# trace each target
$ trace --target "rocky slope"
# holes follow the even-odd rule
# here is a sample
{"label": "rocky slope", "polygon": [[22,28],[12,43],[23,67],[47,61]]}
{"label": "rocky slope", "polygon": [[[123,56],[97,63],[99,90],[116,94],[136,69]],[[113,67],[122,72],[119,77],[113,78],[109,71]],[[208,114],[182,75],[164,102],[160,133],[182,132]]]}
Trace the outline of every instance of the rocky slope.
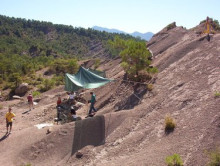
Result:
{"label": "rocky slope", "polygon": [[[161,166],[166,165],[165,158],[170,155],[178,153],[184,161],[184,165],[191,166],[200,166],[205,165],[209,160],[207,154],[203,151],[212,150],[220,146],[220,98],[215,97],[215,92],[220,92],[220,34],[214,34],[211,38],[210,42],[206,40],[205,36],[196,34],[196,29],[187,30],[181,27],[176,27],[167,31],[166,27],[149,41],[148,46],[154,55],[153,65],[158,67],[160,72],[156,76],[153,91],[148,91],[144,85],[122,81],[124,74],[119,64],[121,59],[116,59],[112,61],[107,61],[100,67],[106,71],[108,76],[117,80],[103,87],[94,90],[98,97],[97,107],[99,110],[97,117],[63,125],[53,126],[50,134],[46,134],[46,128],[38,131],[33,125],[41,122],[51,121],[55,113],[54,104],[56,100],[56,94],[60,94],[65,98],[65,92],[62,92],[62,88],[48,92],[42,96],[42,100],[37,107],[35,112],[30,112],[30,114],[21,116],[25,106],[21,101],[19,106],[16,102],[15,107],[17,115],[14,131],[9,137],[1,140],[1,154],[0,161],[6,165],[20,165],[23,163],[30,163],[34,165],[128,165],[148,165]],[[164,121],[167,114],[176,120],[176,129],[167,135],[164,130]],[[84,118],[88,108],[86,105],[76,113]],[[84,155],[78,160],[75,156],[77,149]],[[89,92],[85,91],[86,98]],[[11,161],[6,162],[11,156]],[[5,123],[1,123],[2,129]]]}

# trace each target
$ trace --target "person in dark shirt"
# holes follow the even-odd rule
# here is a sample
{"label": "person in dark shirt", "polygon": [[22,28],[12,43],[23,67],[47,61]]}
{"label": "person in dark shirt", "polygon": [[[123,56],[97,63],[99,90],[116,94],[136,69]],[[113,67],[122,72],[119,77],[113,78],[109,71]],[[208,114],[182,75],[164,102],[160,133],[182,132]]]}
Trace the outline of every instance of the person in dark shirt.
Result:
{"label": "person in dark shirt", "polygon": [[94,106],[96,102],[96,94],[95,96],[94,92],[90,92],[91,96],[91,100],[89,100],[90,105],[89,114],[90,115],[92,115],[92,111],[97,112],[97,111]]}

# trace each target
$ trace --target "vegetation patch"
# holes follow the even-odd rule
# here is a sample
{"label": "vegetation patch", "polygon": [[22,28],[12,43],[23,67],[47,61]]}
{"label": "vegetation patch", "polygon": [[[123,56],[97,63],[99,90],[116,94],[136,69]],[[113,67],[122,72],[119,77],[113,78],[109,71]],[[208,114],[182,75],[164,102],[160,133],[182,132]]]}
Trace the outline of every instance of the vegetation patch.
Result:
{"label": "vegetation patch", "polygon": [[176,27],[176,22],[174,22],[168,25],[167,25],[166,29],[167,27],[167,31],[172,29]]}
{"label": "vegetation patch", "polygon": [[166,133],[170,133],[170,132],[174,131],[174,130],[176,126],[176,124],[173,118],[168,115],[165,117],[165,131]]}
{"label": "vegetation patch", "polygon": [[173,154],[173,155],[166,157],[166,159],[165,160],[168,166],[183,166],[183,162],[179,154]]}
{"label": "vegetation patch", "polygon": [[36,91],[32,92],[33,97],[39,97],[41,93],[39,91]]}
{"label": "vegetation patch", "polygon": [[220,150],[218,149],[215,150],[210,152],[206,152],[208,153],[209,160],[210,160],[208,164],[208,166],[220,166]]}
{"label": "vegetation patch", "polygon": [[31,164],[29,163],[25,164],[20,165],[22,166],[31,166]]}
{"label": "vegetation patch", "polygon": [[101,60],[99,59],[97,59],[95,60],[94,69],[96,69],[100,66]]}
{"label": "vegetation patch", "polygon": [[147,84],[147,89],[150,91],[154,90],[153,89],[153,84]]}
{"label": "vegetation patch", "polygon": [[43,82],[43,84],[38,86],[38,87],[40,91],[41,92],[45,92],[53,88],[55,84],[55,81],[52,79],[45,79]]}
{"label": "vegetation patch", "polygon": [[217,92],[217,90],[214,94],[215,99],[216,98],[219,98],[220,96],[220,92]]}
{"label": "vegetation patch", "polygon": [[155,67],[149,67],[147,70],[148,72],[153,74],[158,73],[158,69]]}
{"label": "vegetation patch", "polygon": [[151,62],[151,59],[152,55],[146,47],[146,43],[143,41],[129,40],[125,40],[121,38],[118,36],[116,36],[113,41],[108,41],[112,48],[113,52],[114,53],[112,54],[117,53],[121,56],[122,60],[121,66],[122,66],[128,77],[130,79],[134,81],[144,82],[151,79],[152,77],[150,73],[155,73],[158,71],[157,68],[154,68],[150,66]]}
{"label": "vegetation patch", "polygon": [[[42,84],[35,77],[36,72],[45,67],[49,66],[52,74],[61,75],[64,79],[64,73],[68,72],[74,74],[78,69],[78,60],[80,59],[91,58],[88,53],[95,48],[97,44],[100,45],[100,49],[104,49],[106,53],[108,52],[109,56],[112,56],[109,50],[109,46],[108,41],[109,39],[113,40],[116,35],[120,36],[122,39],[141,40],[135,38],[130,35],[122,34],[115,34],[104,32],[100,32],[92,29],[76,28],[71,26],[54,24],[48,22],[22,19],[20,18],[11,18],[6,16],[0,15],[0,72],[0,87],[3,89],[12,89],[18,86],[23,80],[34,86]],[[97,59],[95,67],[98,67],[100,62]],[[58,81],[54,84],[61,84],[61,81]],[[44,90],[48,89],[41,86]],[[119,57],[119,54],[114,55]]]}

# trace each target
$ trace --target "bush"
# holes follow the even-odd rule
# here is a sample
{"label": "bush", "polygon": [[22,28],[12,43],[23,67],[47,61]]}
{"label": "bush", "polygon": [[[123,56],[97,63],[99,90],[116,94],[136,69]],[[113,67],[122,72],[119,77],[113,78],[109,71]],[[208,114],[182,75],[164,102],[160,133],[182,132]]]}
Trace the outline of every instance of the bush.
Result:
{"label": "bush", "polygon": [[150,91],[154,90],[153,89],[153,84],[147,84],[147,89]]}
{"label": "bush", "polygon": [[34,73],[30,73],[28,76],[32,79],[36,79],[36,75]]}
{"label": "bush", "polygon": [[37,81],[43,81],[44,80],[40,74],[37,79]]}
{"label": "bush", "polygon": [[183,166],[183,162],[179,154],[176,154],[166,157],[166,162],[168,165],[169,166]]}
{"label": "bush", "polygon": [[220,97],[220,92],[218,92],[216,91],[214,95],[216,99],[217,98]]}
{"label": "bush", "polygon": [[146,70],[150,73],[154,73],[152,74],[158,73],[158,69],[155,67],[150,67]]}
{"label": "bush", "polygon": [[96,69],[100,66],[101,60],[99,59],[97,59],[95,60],[94,69]]}
{"label": "bush", "polygon": [[59,76],[55,76],[51,79],[54,80],[56,86],[63,85],[64,83],[64,76],[60,75]]}
{"label": "bush", "polygon": [[220,153],[219,149],[215,150],[214,152],[210,152],[209,154],[210,162],[209,161],[208,166],[220,166]]}
{"label": "bush", "polygon": [[165,132],[169,132],[168,133],[172,131],[173,131],[176,126],[175,122],[173,118],[169,116],[166,116],[165,121]]}
{"label": "bush", "polygon": [[18,73],[13,73],[9,75],[9,82],[13,82],[15,87],[17,87],[22,81],[21,75]]}
{"label": "bush", "polygon": [[40,96],[41,93],[39,91],[35,91],[32,93],[33,97],[37,97]]}
{"label": "bush", "polygon": [[0,109],[4,108],[2,107],[4,106],[0,104]]}
{"label": "bush", "polygon": [[49,90],[53,88],[55,84],[55,81],[51,79],[52,80],[48,79],[46,79],[43,81],[43,85],[39,85],[38,87],[41,92],[44,92]]}
{"label": "bush", "polygon": [[174,22],[168,25],[167,25],[166,29],[167,27],[167,31],[172,29],[176,27],[176,22]]}
{"label": "bush", "polygon": [[20,165],[23,166],[31,166],[31,164],[29,163],[27,164]]}
{"label": "bush", "polygon": [[10,83],[6,82],[3,86],[3,90],[9,89],[13,89],[15,86],[14,87],[13,83]]}

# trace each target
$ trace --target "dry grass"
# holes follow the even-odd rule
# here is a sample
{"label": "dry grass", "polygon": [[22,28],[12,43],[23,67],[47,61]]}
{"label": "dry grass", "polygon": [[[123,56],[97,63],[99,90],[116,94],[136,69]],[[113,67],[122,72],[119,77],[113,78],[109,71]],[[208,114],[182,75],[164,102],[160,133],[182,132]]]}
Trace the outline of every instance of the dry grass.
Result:
{"label": "dry grass", "polygon": [[153,84],[147,84],[147,89],[150,91],[152,91],[154,87],[153,88]]}
{"label": "dry grass", "polygon": [[176,125],[176,124],[173,118],[168,115],[165,117],[165,132],[167,133],[171,132],[175,129]]}

